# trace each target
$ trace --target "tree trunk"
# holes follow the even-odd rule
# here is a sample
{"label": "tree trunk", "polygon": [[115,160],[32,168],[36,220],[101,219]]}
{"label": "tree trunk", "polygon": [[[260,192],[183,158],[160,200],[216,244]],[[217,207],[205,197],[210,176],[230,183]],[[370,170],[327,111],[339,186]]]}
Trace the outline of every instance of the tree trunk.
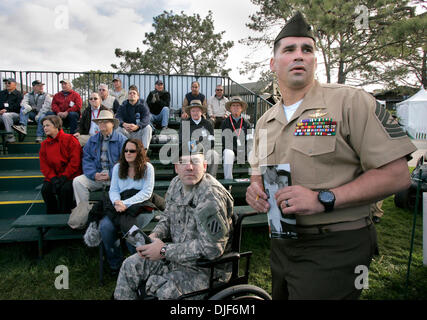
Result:
{"label": "tree trunk", "polygon": [[424,49],[423,52],[422,65],[421,70],[422,84],[425,90],[427,87],[427,53]]}

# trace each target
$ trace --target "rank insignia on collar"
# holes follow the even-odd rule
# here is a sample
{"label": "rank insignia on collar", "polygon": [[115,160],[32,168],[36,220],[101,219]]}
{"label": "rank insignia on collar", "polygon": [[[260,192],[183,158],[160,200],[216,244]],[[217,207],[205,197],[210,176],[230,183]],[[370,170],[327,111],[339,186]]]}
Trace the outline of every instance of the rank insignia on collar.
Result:
{"label": "rank insignia on collar", "polygon": [[322,109],[317,109],[315,113],[307,115],[311,118],[320,118],[325,116],[326,114],[327,116],[327,112],[322,112]]}

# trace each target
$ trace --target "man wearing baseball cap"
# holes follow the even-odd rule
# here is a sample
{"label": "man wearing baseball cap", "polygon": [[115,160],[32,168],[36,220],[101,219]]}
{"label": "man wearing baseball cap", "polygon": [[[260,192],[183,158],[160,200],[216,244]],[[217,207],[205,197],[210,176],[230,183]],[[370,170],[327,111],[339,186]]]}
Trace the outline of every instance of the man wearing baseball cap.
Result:
{"label": "man wearing baseball cap", "polygon": [[16,89],[16,80],[12,78],[2,80],[6,84],[6,89],[0,92],[0,123],[4,125],[6,131],[11,132],[6,139],[7,142],[15,142],[15,140],[12,129],[13,124],[19,122],[20,104],[23,97],[21,92]]}
{"label": "man wearing baseball cap", "polygon": [[[127,100],[128,96],[127,91],[123,88],[122,87],[122,82],[120,78],[118,77],[114,77],[112,81],[114,89],[110,89],[110,95],[116,98],[116,99],[119,103],[119,105],[123,104],[123,102]],[[117,110],[114,110],[114,112],[117,112]]]}
{"label": "man wearing baseball cap", "polygon": [[52,102],[52,111],[57,115],[63,120],[64,125],[69,125],[70,129],[70,134],[74,134],[77,130],[80,113],[82,106],[82,98],[76,91],[72,90],[72,82],[68,79],[64,79],[60,81],[63,90],[54,95]]}
{"label": "man wearing baseball cap", "polygon": [[150,120],[153,127],[157,124],[161,125],[161,129],[167,129],[169,120],[169,114],[170,96],[169,92],[165,90],[163,81],[159,78],[155,83],[155,90],[150,92],[147,98],[147,102],[150,112],[151,118]]}
{"label": "man wearing baseball cap", "polygon": [[36,142],[40,143],[43,139],[44,133],[42,124],[40,121],[46,113],[51,112],[51,104],[52,100],[51,96],[44,91],[44,84],[39,80],[34,80],[32,83],[33,90],[25,95],[21,103],[20,116],[20,120],[19,125],[14,125],[13,129],[25,136],[27,133],[27,125],[29,118],[37,123],[36,138]]}

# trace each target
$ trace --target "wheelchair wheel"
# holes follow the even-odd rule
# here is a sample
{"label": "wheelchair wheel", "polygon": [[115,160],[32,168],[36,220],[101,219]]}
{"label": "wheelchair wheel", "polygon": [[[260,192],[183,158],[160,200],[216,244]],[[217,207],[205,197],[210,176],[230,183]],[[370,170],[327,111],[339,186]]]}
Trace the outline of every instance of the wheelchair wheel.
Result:
{"label": "wheelchair wheel", "polygon": [[242,285],[238,285],[227,288],[217,293],[208,299],[210,300],[272,300],[271,296],[264,290],[258,287],[251,285],[244,284]]}

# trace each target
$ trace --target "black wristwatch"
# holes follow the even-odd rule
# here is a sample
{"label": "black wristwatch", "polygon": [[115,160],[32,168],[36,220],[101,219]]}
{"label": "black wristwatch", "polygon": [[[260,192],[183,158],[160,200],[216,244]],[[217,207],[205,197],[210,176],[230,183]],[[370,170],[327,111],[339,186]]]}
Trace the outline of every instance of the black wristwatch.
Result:
{"label": "black wristwatch", "polygon": [[165,257],[167,246],[166,245],[162,247],[160,251],[160,255],[163,257]]}
{"label": "black wristwatch", "polygon": [[325,212],[329,212],[333,211],[334,205],[336,199],[334,194],[332,191],[328,190],[320,190],[318,194],[318,199],[320,203],[324,206],[325,210]]}

